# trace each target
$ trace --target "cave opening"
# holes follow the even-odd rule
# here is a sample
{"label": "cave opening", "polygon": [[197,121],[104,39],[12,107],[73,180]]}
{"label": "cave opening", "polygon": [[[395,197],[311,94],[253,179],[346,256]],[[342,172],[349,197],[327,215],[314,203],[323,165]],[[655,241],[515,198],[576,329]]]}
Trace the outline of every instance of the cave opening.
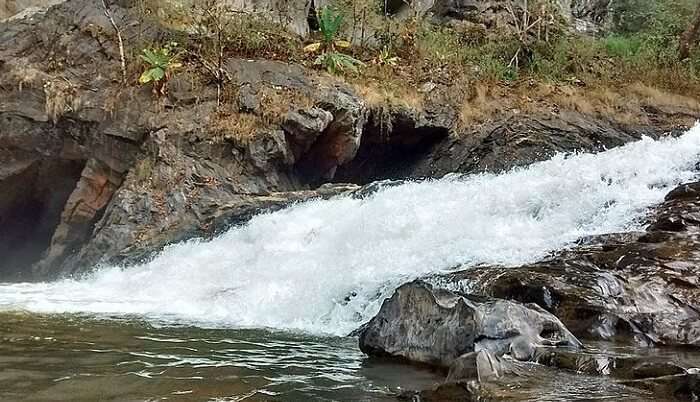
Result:
{"label": "cave opening", "polygon": [[404,10],[408,8],[410,3],[403,0],[386,0],[383,5],[384,7],[385,15],[392,16],[398,14]]}
{"label": "cave opening", "polygon": [[389,179],[403,179],[415,176],[416,167],[420,164],[427,161],[435,146],[449,136],[449,129],[440,127],[416,127],[413,119],[396,116],[392,119],[372,113],[365,128],[360,146],[354,159],[348,163],[339,167],[334,178],[334,182],[348,182],[363,185],[375,181]]}
{"label": "cave opening", "polygon": [[309,10],[307,16],[307,22],[309,26],[309,30],[312,32],[318,32],[320,29],[320,25],[315,5],[313,1],[309,3]]}
{"label": "cave opening", "polygon": [[31,266],[40,260],[49,246],[55,230],[59,224],[64,207],[70,195],[76,187],[86,161],[51,159],[47,159],[34,162],[24,169],[0,182],[0,246],[0,279],[7,281],[31,279]]}

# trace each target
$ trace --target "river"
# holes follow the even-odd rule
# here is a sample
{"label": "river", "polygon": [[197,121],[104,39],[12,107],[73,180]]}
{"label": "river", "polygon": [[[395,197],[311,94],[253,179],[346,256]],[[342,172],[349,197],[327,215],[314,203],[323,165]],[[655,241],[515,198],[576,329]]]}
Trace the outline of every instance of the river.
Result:
{"label": "river", "polygon": [[[501,174],[454,175],[438,180],[379,185],[379,189],[363,196],[346,196],[297,204],[279,212],[262,214],[210,241],[194,240],[170,246],[151,261],[133,267],[98,267],[84,276],[47,283],[0,284],[0,369],[0,400],[382,400],[405,388],[421,388],[444,377],[426,369],[368,360],[357,350],[357,340],[347,335],[375,315],[384,299],[404,281],[448,271],[458,266],[515,265],[532,262],[572,244],[582,236],[636,230],[644,227],[646,212],[675,185],[696,179],[700,132],[697,126],[682,136],[655,141],[647,139],[597,154],[558,155],[550,160]],[[524,400],[570,400],[592,395],[617,400],[642,398],[638,391],[622,389],[606,378],[540,374],[544,368],[532,366],[528,381],[516,386]]]}

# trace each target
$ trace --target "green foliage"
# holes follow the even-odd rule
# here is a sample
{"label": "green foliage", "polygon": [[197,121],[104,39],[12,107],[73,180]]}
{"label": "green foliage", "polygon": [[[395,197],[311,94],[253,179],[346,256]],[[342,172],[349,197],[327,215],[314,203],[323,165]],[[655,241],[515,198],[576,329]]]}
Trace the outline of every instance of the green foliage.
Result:
{"label": "green foliage", "polygon": [[327,5],[320,10],[318,14],[318,20],[324,43],[331,46],[342,24],[344,17],[342,13],[337,12]]}
{"label": "green foliage", "polygon": [[690,20],[697,5],[697,0],[620,0],[613,3],[612,18],[614,34],[606,40],[606,48],[611,56],[623,58],[639,66],[650,65],[661,67],[668,67],[675,64],[678,54],[679,35],[688,27]]}
{"label": "green foliage", "polygon": [[314,62],[315,65],[323,66],[329,73],[336,74],[347,72],[357,73],[360,67],[366,66],[363,62],[349,55],[339,52],[337,48],[346,48],[350,47],[350,43],[346,41],[335,39],[341,26],[344,18],[342,13],[337,12],[329,6],[325,6],[318,12],[319,27],[322,34],[322,41],[313,43],[304,48],[305,52],[315,53],[322,50],[322,54],[318,56]]}
{"label": "green foliage", "polygon": [[374,63],[378,65],[393,66],[397,66],[400,59],[398,56],[394,56],[388,46],[384,46],[380,51],[376,58],[375,57]]}
{"label": "green foliage", "polygon": [[316,58],[314,64],[323,66],[330,74],[337,74],[343,72],[347,72],[358,73],[358,67],[366,66],[364,63],[348,55],[337,52],[324,52]]}
{"label": "green foliage", "polygon": [[611,12],[614,31],[619,34],[636,34],[643,33],[649,35],[671,39],[675,37],[686,28],[693,11],[697,4],[696,0],[617,0],[611,4]]}
{"label": "green foliage", "polygon": [[147,67],[138,80],[141,84],[145,84],[153,82],[156,83],[168,79],[172,72],[176,68],[181,67],[181,63],[177,62],[177,55],[176,53],[177,43],[172,42],[161,48],[149,49],[143,49],[143,53],[139,57],[146,63]]}
{"label": "green foliage", "polygon": [[573,35],[569,37],[563,37],[551,43],[538,42],[532,48],[528,68],[530,73],[550,81],[570,81],[593,76],[600,78],[605,72],[602,64],[604,53],[602,44],[598,39]]}
{"label": "green foliage", "polygon": [[640,37],[633,36],[629,37],[624,35],[614,34],[603,39],[605,48],[608,54],[614,57],[617,57],[628,60],[632,60],[639,55],[644,44]]}

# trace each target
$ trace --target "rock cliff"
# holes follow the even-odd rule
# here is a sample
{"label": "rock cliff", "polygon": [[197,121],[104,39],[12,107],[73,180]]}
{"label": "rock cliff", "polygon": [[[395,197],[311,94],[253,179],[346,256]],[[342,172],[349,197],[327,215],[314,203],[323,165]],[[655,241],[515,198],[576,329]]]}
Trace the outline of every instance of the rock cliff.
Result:
{"label": "rock cliff", "polygon": [[[83,272],[100,263],[127,263],[147,257],[167,244],[192,237],[212,235],[262,209],[282,206],[293,200],[323,196],[342,190],[315,191],[316,186],[332,182],[366,183],[385,178],[437,177],[453,172],[498,171],[548,158],[552,153],[575,150],[599,151],[648,135],[654,137],[692,121],[692,111],[672,107],[643,109],[651,125],[621,124],[612,117],[593,116],[575,110],[540,108],[526,114],[506,107],[486,122],[465,125],[459,118],[461,106],[449,100],[450,85],[432,85],[420,105],[410,106],[368,100],[356,86],[298,64],[230,57],[223,64],[226,76],[232,77],[223,107],[217,106],[216,86],[196,67],[181,70],[169,83],[167,97],[157,98],[146,88],[121,82],[118,42],[113,28],[100,5],[93,1],[69,0],[40,13],[0,23],[0,183],[6,191],[0,194],[1,238],[7,250],[0,267],[0,276],[29,279]],[[110,11],[126,43],[134,49],[170,35],[167,28],[152,23],[144,24],[137,8],[122,0],[110,3]]]}

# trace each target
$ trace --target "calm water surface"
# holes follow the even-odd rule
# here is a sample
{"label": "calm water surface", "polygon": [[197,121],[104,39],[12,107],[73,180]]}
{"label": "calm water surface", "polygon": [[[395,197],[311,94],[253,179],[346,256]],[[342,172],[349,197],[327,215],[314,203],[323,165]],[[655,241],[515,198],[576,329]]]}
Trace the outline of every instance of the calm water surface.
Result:
{"label": "calm water surface", "polygon": [[[19,312],[2,312],[0,316],[0,401],[360,401],[392,401],[400,391],[427,388],[440,381],[444,375],[421,368],[367,359],[359,350],[355,338],[327,338],[258,330],[206,329],[190,327],[158,327],[138,319],[109,319],[72,315],[47,315]],[[622,386],[607,377],[594,377],[558,371],[534,364],[522,364],[520,375],[505,385],[499,397],[511,401],[638,401],[651,399],[642,391]],[[667,354],[669,359],[700,364],[698,353],[678,354],[660,351],[653,354]],[[595,348],[622,353],[626,350],[599,343]]]}
{"label": "calm water surface", "polygon": [[189,327],[159,328],[138,321],[94,319],[69,315],[49,316],[24,313],[0,313],[0,401],[194,401],[217,400],[223,401],[330,400],[395,400],[391,395],[409,383],[413,387],[428,386],[439,379],[437,374],[407,366],[385,363],[372,363],[358,350],[356,338],[316,338],[284,333],[255,330],[202,329]]}

